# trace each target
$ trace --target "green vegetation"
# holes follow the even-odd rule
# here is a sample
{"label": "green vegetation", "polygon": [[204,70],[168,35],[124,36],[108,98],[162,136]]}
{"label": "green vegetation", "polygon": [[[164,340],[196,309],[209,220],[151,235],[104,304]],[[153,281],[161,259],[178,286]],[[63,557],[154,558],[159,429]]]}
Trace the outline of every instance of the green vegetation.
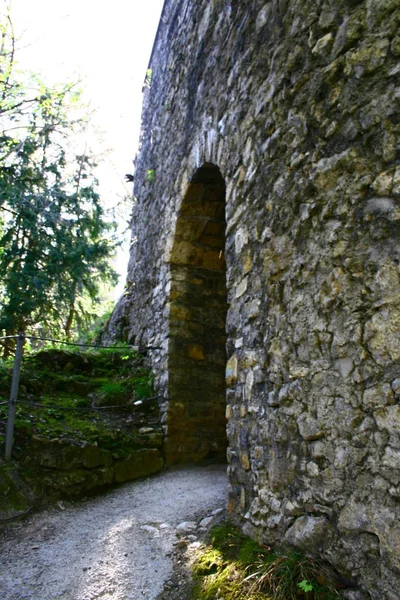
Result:
{"label": "green vegetation", "polygon": [[127,347],[123,347],[70,352],[54,348],[25,354],[22,364],[20,387],[17,404],[12,461],[7,464],[3,458],[12,368],[12,360],[0,361],[0,498],[0,521],[20,515],[34,507],[56,498],[82,496],[114,483],[133,479],[161,468],[162,460],[154,455],[162,445],[163,437],[159,423],[158,403],[156,399],[137,405],[138,400],[154,396],[152,376],[144,365],[143,356]]}
{"label": "green vegetation", "polygon": [[155,170],[153,169],[151,169],[147,171],[147,179],[149,182],[153,182],[155,179]]}
{"label": "green vegetation", "polygon": [[[94,157],[86,146],[85,135],[88,124],[87,111],[82,105],[81,94],[75,85],[69,83],[49,88],[35,75],[22,74],[16,69],[15,42],[10,12],[5,1],[0,9],[1,44],[0,49],[0,113],[1,117],[0,180],[0,333],[10,335],[30,329],[50,334],[63,334],[69,340],[76,325],[88,319],[102,295],[105,284],[116,283],[117,276],[110,265],[116,246],[113,223],[107,221],[98,191],[98,183],[93,174],[96,166]],[[12,342],[8,340],[3,343],[5,357],[12,351]]]}
{"label": "green vegetation", "polygon": [[[153,381],[147,370],[142,368],[137,368],[133,377],[127,376],[123,377],[119,380],[107,381],[100,385],[99,390],[102,405],[114,402],[119,403],[126,403],[126,399],[134,400],[138,400],[151,397],[153,393]],[[125,357],[121,357],[123,361]]]}
{"label": "green vegetation", "polygon": [[[112,348],[78,352],[65,351],[54,349],[26,355],[22,365],[19,400],[17,405],[15,430],[16,450],[23,449],[34,435],[51,439],[83,441],[100,444],[104,449],[124,448],[127,453],[130,448],[138,447],[134,428],[148,422],[154,412],[153,421],[157,421],[156,402],[146,405],[147,414],[145,418],[135,407],[135,401],[154,396],[152,375],[143,365],[143,358],[136,352],[127,347],[117,350]],[[0,361],[0,403],[8,400],[11,382],[12,360]],[[0,445],[4,440],[8,408],[6,404],[0,407]]]}
{"label": "green vegetation", "polygon": [[153,70],[151,69],[147,69],[145,77],[144,86],[150,88],[153,76]]}
{"label": "green vegetation", "polygon": [[89,328],[86,323],[77,321],[78,329],[77,337],[81,343],[88,344],[94,344],[99,340],[102,333],[106,328],[108,322],[113,312],[115,306],[115,302],[113,299],[112,301],[102,302],[100,307],[101,311],[99,314],[93,314],[90,318]]}
{"label": "green vegetation", "polygon": [[193,566],[195,585],[192,598],[196,600],[214,600],[219,597],[228,600],[336,600],[341,597],[334,584],[333,574],[322,562],[304,556],[298,550],[290,549],[273,550],[259,545],[230,524],[224,524],[213,529],[211,533],[211,544],[202,551]]}

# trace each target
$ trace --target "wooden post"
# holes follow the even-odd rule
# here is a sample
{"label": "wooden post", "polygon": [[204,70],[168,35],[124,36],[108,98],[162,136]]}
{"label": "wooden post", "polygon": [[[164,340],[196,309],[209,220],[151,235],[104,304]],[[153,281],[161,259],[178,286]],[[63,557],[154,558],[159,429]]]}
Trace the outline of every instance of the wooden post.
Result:
{"label": "wooden post", "polygon": [[16,407],[17,400],[22,358],[22,352],[24,340],[24,335],[20,333],[17,340],[16,354],[15,355],[13,373],[9,405],[6,434],[5,455],[6,462],[10,460],[12,451],[14,427]]}

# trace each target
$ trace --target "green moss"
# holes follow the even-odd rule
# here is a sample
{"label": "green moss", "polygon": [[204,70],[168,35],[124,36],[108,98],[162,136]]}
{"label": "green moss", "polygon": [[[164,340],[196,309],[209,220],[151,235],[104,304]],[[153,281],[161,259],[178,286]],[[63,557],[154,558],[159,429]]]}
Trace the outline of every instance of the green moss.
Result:
{"label": "green moss", "polygon": [[122,376],[117,379],[104,381],[100,385],[97,390],[102,405],[117,403],[126,404],[135,400],[147,398],[153,396],[153,380],[151,374],[145,369],[141,368],[136,370],[134,374],[130,376]]}
{"label": "green moss", "polygon": [[[26,355],[23,359],[20,390],[16,411],[13,456],[18,473],[15,484],[8,483],[4,489],[0,487],[0,498],[8,497],[9,504],[0,507],[0,513],[14,505],[15,510],[24,509],[31,490],[37,485],[54,496],[57,490],[67,493],[65,488],[77,469],[72,464],[70,473],[61,460],[68,448],[75,449],[88,443],[111,453],[110,459],[123,460],[138,449],[160,447],[163,435],[157,431],[158,419],[158,404],[143,404],[143,410],[134,405],[135,400],[154,396],[152,375],[144,366],[142,357],[127,347],[117,350],[112,348],[98,351],[74,352],[52,349]],[[0,361],[0,398],[8,401],[13,363]],[[109,483],[113,476],[108,473],[106,477],[94,475],[92,471],[86,470],[78,475],[85,482],[74,487],[85,490],[88,485],[95,487]],[[8,407],[6,403],[0,406],[0,452],[4,452],[4,446]],[[144,425],[155,427],[156,431],[153,436],[140,435],[139,429]],[[40,460],[44,449],[49,453],[47,463]],[[61,463],[64,471],[56,471]]]}
{"label": "green moss", "polygon": [[28,500],[26,496],[15,481],[14,467],[10,464],[6,464],[0,461],[0,488],[1,508],[1,512],[7,516],[22,512],[28,508]]}
{"label": "green moss", "polygon": [[213,529],[211,539],[212,547],[220,550],[225,558],[237,560],[245,567],[246,567],[255,561],[263,550],[257,542],[247,536],[243,535],[234,525],[227,523]]}
{"label": "green moss", "polygon": [[200,553],[193,566],[193,571],[195,584],[192,596],[193,600],[214,600],[218,597],[227,600],[336,600],[341,597],[333,584],[329,570],[320,562],[306,557],[296,550],[276,551],[262,547],[229,523],[213,529],[211,533],[211,544]]}
{"label": "green moss", "polygon": [[[130,450],[144,445],[134,434],[135,411],[132,404],[135,400],[152,396],[153,392],[152,374],[143,366],[143,358],[127,347],[118,350],[111,348],[86,352],[68,352],[57,349],[30,354],[24,358],[22,367],[20,393],[16,413],[15,434],[17,448],[23,448],[29,438],[35,435],[51,439],[58,438],[100,443],[104,443],[106,448],[116,450],[125,445]],[[0,361],[0,397],[5,400],[8,398],[11,380],[12,362]],[[0,442],[4,441],[5,429],[8,411],[7,404],[0,407]],[[119,408],[102,410],[100,408],[117,405],[129,413],[122,414]],[[117,431],[122,428],[123,435]],[[131,425],[127,427],[127,420]]]}
{"label": "green moss", "polygon": [[223,562],[223,557],[222,553],[218,550],[212,547],[199,557],[194,566],[194,574],[202,576],[209,575],[217,573],[221,567]]}
{"label": "green moss", "polygon": [[154,396],[154,387],[153,389],[154,381],[153,374],[143,370],[132,380],[135,394],[138,399],[148,398]]}
{"label": "green moss", "polygon": [[257,558],[262,551],[261,547],[251,539],[243,535],[236,527],[228,523],[217,527],[211,531],[211,545],[201,552],[193,566],[195,585],[192,598],[198,600],[212,600],[216,597],[222,597],[226,600],[265,600],[267,596],[257,593],[251,596],[248,595],[248,587],[243,584],[246,577],[248,565]]}
{"label": "green moss", "polygon": [[[265,553],[257,542],[250,538],[243,536],[241,544],[239,544],[238,555],[238,559],[240,563],[247,567],[252,564],[254,564],[261,555],[265,555]],[[271,557],[275,556],[271,552],[267,555]]]}
{"label": "green moss", "polygon": [[198,600],[215,600],[215,598],[224,598],[224,600],[267,600],[268,596],[258,593],[248,595],[248,590],[243,588],[243,581],[245,573],[236,562],[225,563],[216,573],[202,578],[202,580],[195,590],[193,594],[192,598]]}

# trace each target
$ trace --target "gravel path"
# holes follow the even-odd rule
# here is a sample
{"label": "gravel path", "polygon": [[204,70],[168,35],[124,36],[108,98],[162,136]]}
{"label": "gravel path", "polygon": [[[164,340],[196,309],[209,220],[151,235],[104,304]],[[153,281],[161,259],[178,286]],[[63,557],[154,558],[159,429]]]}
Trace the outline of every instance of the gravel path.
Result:
{"label": "gravel path", "polygon": [[197,521],[226,506],[226,467],[213,466],[167,471],[157,476],[120,487],[103,496],[78,503],[48,509],[10,526],[0,534],[0,600],[93,600],[99,598],[103,600],[155,600],[173,574],[173,557],[177,536],[176,527],[184,521]]}

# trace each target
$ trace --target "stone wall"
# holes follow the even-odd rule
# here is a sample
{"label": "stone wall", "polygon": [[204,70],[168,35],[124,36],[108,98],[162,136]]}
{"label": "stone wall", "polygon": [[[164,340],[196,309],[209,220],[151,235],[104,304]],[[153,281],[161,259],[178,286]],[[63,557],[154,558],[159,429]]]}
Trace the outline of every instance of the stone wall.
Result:
{"label": "stone wall", "polygon": [[164,463],[160,451],[163,435],[151,428],[146,428],[149,432],[137,438],[137,449],[118,447],[114,453],[96,444],[68,440],[52,439],[36,436],[24,443],[24,447],[15,449],[17,460],[5,463],[0,457],[0,528],[3,523],[23,515],[58,499],[73,498],[80,498],[88,494],[96,493],[111,486],[150,476],[162,470]]}
{"label": "stone wall", "polygon": [[[368,598],[398,600],[400,585],[400,269],[400,0],[196,0],[166,0],[151,59],[152,74],[146,86],[141,151],[136,163],[132,247],[126,291],[111,319],[110,331],[134,342],[159,347],[150,352],[162,401],[167,461],[192,460],[221,450],[221,363],[226,362],[222,346],[224,320],[227,336],[226,405],[231,512],[241,515],[248,531],[265,542],[285,541],[323,556],[362,588]],[[348,598],[364,598],[361,592],[350,592]]]}

